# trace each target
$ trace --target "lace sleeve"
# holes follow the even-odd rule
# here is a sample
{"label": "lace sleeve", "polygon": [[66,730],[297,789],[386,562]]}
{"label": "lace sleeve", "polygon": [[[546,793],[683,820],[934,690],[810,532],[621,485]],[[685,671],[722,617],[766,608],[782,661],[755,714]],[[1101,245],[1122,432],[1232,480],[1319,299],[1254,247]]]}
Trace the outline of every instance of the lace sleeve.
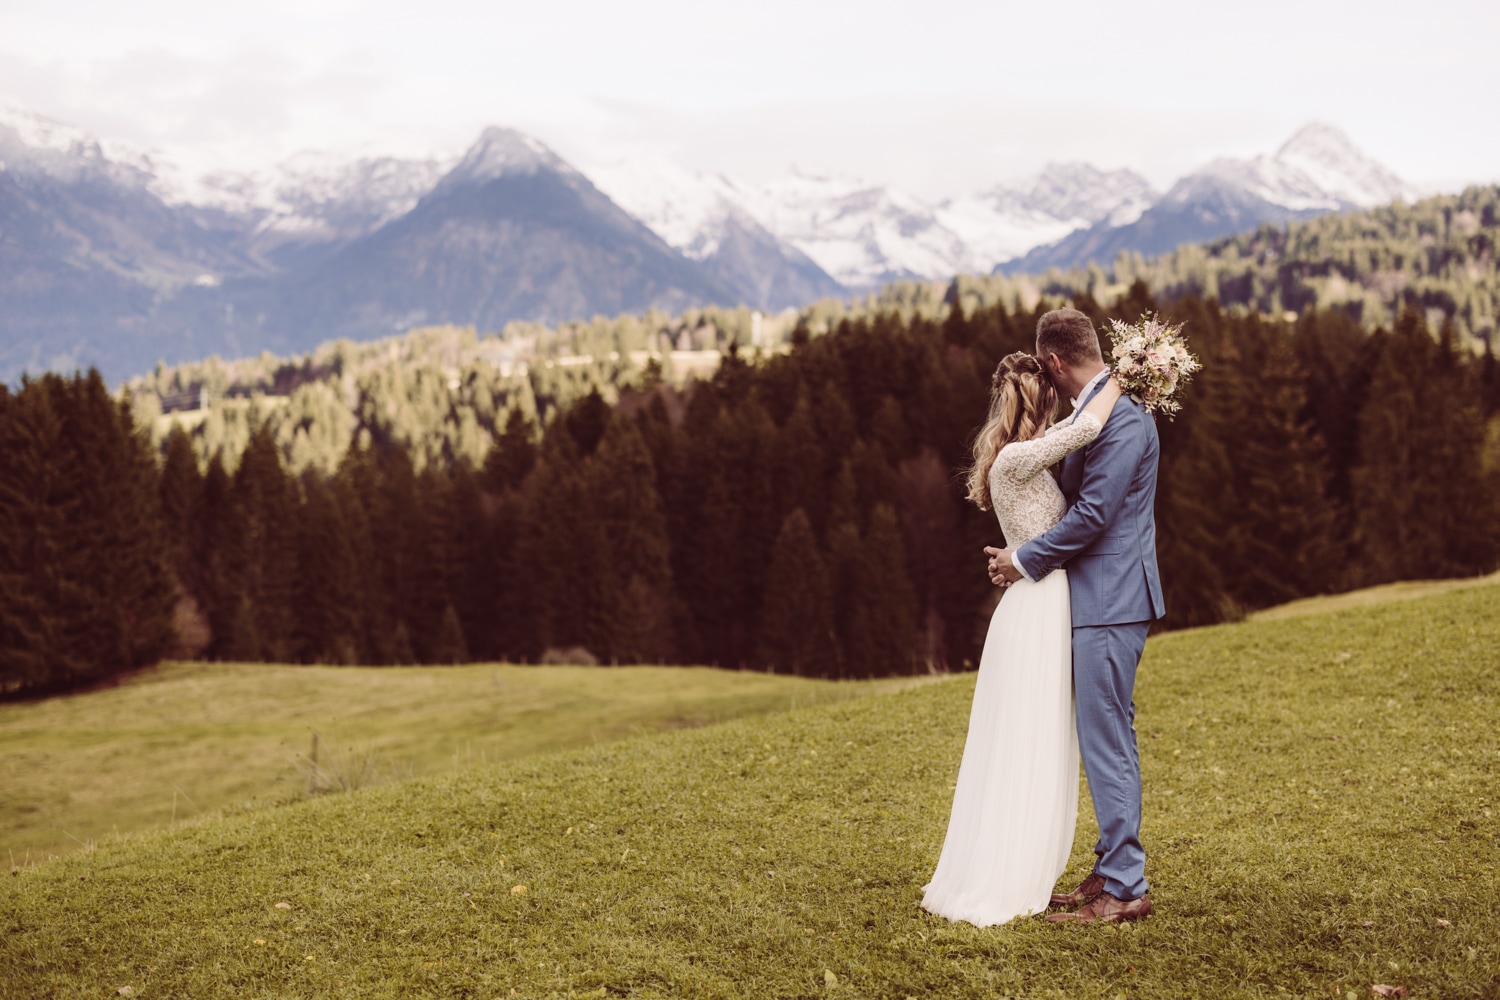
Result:
{"label": "lace sleeve", "polygon": [[1005,446],[996,458],[995,466],[1002,474],[1015,481],[1023,481],[1036,475],[1068,454],[1093,442],[1103,426],[1092,414],[1083,411],[1071,424],[1054,426],[1043,438],[1011,443]]}

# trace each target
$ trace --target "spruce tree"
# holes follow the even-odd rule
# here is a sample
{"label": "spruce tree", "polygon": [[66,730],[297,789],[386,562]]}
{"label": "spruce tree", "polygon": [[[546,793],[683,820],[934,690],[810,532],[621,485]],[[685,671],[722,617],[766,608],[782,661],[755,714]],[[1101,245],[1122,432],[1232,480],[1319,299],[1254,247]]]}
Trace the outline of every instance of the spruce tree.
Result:
{"label": "spruce tree", "polygon": [[0,422],[0,683],[7,689],[64,690],[158,661],[172,640],[175,597],[162,530],[157,465],[143,433],[136,429],[129,407],[112,399],[97,371],[67,379],[52,374],[24,382],[15,397],[7,396]]}
{"label": "spruce tree", "polygon": [[671,614],[673,595],[669,537],[650,452],[632,421],[613,420],[591,463],[587,494],[594,504],[593,518],[603,526],[604,546],[596,563],[605,580],[605,633],[597,654],[617,663],[666,663],[674,654]]}
{"label": "spruce tree", "polygon": [[297,554],[295,530],[297,506],[294,484],[282,466],[280,452],[268,427],[253,434],[232,480],[236,511],[240,515],[243,534],[243,598],[255,623],[256,644],[241,639],[242,656],[257,644],[259,658],[272,662],[286,662],[295,656],[294,646]]}
{"label": "spruce tree", "polygon": [[825,470],[826,454],[813,418],[812,409],[805,395],[799,395],[797,402],[785,424],[781,427],[776,445],[777,515],[783,518],[795,509],[801,509],[815,528],[824,524],[826,517]]}
{"label": "spruce tree", "polygon": [[894,508],[882,502],[870,513],[869,524],[856,564],[856,573],[850,596],[855,610],[850,619],[850,640],[845,647],[847,670],[851,676],[866,677],[905,674],[911,671],[916,647],[917,598],[906,569],[905,547]]}
{"label": "spruce tree", "polygon": [[462,626],[453,605],[449,604],[443,608],[435,635],[429,646],[425,662],[449,665],[468,662],[470,657]]}
{"label": "spruce tree", "polygon": [[244,526],[234,493],[232,481],[224,466],[221,450],[211,457],[204,475],[202,511],[203,547],[193,557],[194,593],[208,618],[211,640],[207,654],[216,659],[237,659],[230,652],[244,648],[233,635],[239,621],[245,581]]}
{"label": "spruce tree", "polygon": [[1302,415],[1306,412],[1305,375],[1297,363],[1290,341],[1277,330],[1270,330],[1261,356],[1256,359],[1248,392],[1232,437],[1235,446],[1232,566],[1237,570],[1228,589],[1242,607],[1259,608],[1330,590],[1343,570],[1344,554],[1339,543],[1338,512],[1328,496],[1329,472],[1321,439]]}
{"label": "spruce tree", "polygon": [[758,664],[782,673],[821,677],[835,675],[838,665],[828,572],[807,514],[799,507],[787,515],[777,539],[766,578],[756,658]]}
{"label": "spruce tree", "polygon": [[205,543],[203,516],[203,479],[190,437],[180,426],[175,426],[167,438],[160,479],[160,494],[163,533],[177,594],[176,617],[179,637],[171,655],[191,657],[201,654],[213,638],[202,593],[204,588],[202,561]]}
{"label": "spruce tree", "polygon": [[1475,379],[1450,346],[1435,342],[1419,312],[1408,308],[1389,337],[1380,340],[1368,400],[1360,415],[1360,463],[1352,472],[1355,539],[1366,584],[1477,573],[1491,568],[1495,553],[1493,526],[1494,500],[1487,489],[1483,464],[1484,434]]}
{"label": "spruce tree", "polygon": [[304,663],[354,664],[359,661],[361,625],[358,604],[360,597],[360,569],[345,514],[333,491],[315,471],[303,475],[304,500],[296,526],[297,561],[295,619],[293,643],[294,655]]}
{"label": "spruce tree", "polygon": [[534,427],[519,409],[512,409],[508,415],[503,433],[498,436],[486,458],[480,478],[485,491],[497,496],[508,490],[519,488],[534,466],[537,458],[537,448],[533,440]]}
{"label": "spruce tree", "polygon": [[62,449],[65,418],[58,405],[60,393],[49,390],[49,383],[24,382],[13,397],[0,386],[0,694],[66,686],[89,669],[64,642],[71,622],[62,598],[69,584],[69,570],[60,559],[67,543],[66,530],[75,505],[62,485],[67,471],[53,468]]}

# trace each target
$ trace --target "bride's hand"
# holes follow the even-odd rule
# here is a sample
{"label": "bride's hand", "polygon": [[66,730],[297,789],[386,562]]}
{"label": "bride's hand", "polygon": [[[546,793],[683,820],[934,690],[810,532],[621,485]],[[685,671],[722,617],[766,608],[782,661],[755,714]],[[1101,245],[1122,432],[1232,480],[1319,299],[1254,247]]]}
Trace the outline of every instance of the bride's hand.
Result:
{"label": "bride's hand", "polygon": [[1084,412],[1089,413],[1097,419],[1102,427],[1106,422],[1114,406],[1123,393],[1117,378],[1112,373],[1105,381],[1100,390],[1085,408]]}

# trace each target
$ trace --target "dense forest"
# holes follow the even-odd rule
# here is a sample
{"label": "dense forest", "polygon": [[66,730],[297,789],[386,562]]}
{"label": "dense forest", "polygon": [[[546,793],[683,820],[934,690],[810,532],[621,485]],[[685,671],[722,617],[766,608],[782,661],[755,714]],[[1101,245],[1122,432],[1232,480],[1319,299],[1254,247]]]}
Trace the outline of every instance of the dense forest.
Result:
{"label": "dense forest", "polygon": [[[1271,225],[1203,245],[1188,245],[1148,261],[1136,255],[1121,255],[1111,267],[1050,274],[1036,280],[1039,291],[1051,295],[1088,293],[1106,303],[1139,279],[1165,302],[1191,296],[1215,298],[1226,310],[1283,316],[1314,308],[1344,312],[1368,330],[1390,329],[1404,310],[1418,309],[1434,329],[1450,322],[1458,342],[1471,348],[1487,346],[1496,335],[1500,304],[1500,186],[1486,186],[1446,195],[1277,226]],[[976,302],[1012,295],[1012,283],[979,279],[974,288]]]}
{"label": "dense forest", "polygon": [[1311,309],[1342,312],[1367,332],[1391,328],[1403,311],[1416,308],[1434,331],[1450,323],[1457,344],[1480,354],[1489,349],[1500,307],[1500,186],[1249,232],[1148,260],[1124,254],[1110,267],[1036,276],[961,276],[950,282],[898,282],[854,301],[827,300],[775,315],[711,307],[673,316],[651,313],[545,326],[520,322],[483,337],[471,329],[428,328],[368,343],[331,341],[306,356],[207,360],[154,371],[123,387],[159,448],[177,427],[189,433],[202,466],[217,453],[232,472],[255,430],[268,430],[293,475],[312,467],[331,475],[351,448],[402,444],[418,469],[463,459],[478,466],[513,409],[541,428],[590,391],[616,403],[621,388],[652,377],[676,384],[707,373],[732,343],[750,360],[786,350],[795,330],[818,336],[842,324],[885,316],[941,322],[956,303],[969,315],[1001,306],[1010,311],[1033,312],[1041,301],[1089,297],[1108,309],[1123,309],[1139,280],[1160,303],[1211,297],[1230,315],[1292,319]]}
{"label": "dense forest", "polygon": [[[293,462],[272,421],[252,422],[232,464],[223,445],[208,456],[182,426],[170,430],[157,451],[129,403],[112,399],[97,376],[46,377],[0,392],[0,687],[13,692],[67,688],[168,655],[315,663],[445,663],[482,659],[697,663],[838,678],[973,667],[997,592],[985,578],[982,546],[1002,540],[993,517],[964,504],[958,475],[986,407],[989,372],[1006,352],[1031,349],[1036,318],[1057,301],[966,308],[956,295],[943,314],[908,308],[846,315],[815,336],[805,317],[787,333],[789,351],[742,351],[732,336],[712,377],[678,383],[651,364],[542,413],[534,393],[491,397],[472,449],[413,451],[408,436],[350,424],[337,462]],[[1499,374],[1494,356],[1465,347],[1454,319],[1433,328],[1419,306],[1371,333],[1347,309],[1307,307],[1293,323],[1188,295],[1166,308],[1204,362],[1177,421],[1161,421],[1160,555],[1171,628],[1205,624],[1304,595],[1400,579],[1476,574],[1500,561]],[[1104,307],[1084,292],[1072,300],[1099,325],[1159,308],[1142,280]],[[463,377],[430,388],[435,415],[465,391]]]}

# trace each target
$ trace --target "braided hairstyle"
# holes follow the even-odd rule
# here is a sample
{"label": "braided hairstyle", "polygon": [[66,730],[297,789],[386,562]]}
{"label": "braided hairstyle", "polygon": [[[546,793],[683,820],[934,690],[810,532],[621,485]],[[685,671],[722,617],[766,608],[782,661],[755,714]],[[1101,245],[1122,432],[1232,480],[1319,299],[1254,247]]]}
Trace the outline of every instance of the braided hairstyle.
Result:
{"label": "braided hairstyle", "polygon": [[992,508],[989,483],[990,471],[1001,449],[1009,443],[1030,439],[1054,421],[1058,403],[1058,395],[1055,386],[1037,358],[1023,352],[1015,352],[1002,359],[993,374],[988,419],[977,433],[972,444],[973,463],[967,473],[967,498],[984,511]]}

